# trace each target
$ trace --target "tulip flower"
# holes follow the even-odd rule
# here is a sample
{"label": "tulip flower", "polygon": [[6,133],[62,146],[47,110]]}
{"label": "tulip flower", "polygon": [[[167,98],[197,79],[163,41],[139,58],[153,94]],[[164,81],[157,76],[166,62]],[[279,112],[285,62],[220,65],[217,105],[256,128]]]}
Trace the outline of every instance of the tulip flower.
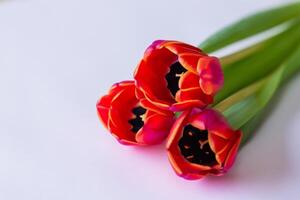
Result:
{"label": "tulip flower", "polygon": [[157,40],[150,45],[147,49],[135,72],[134,78],[135,78],[137,87],[143,92],[144,98],[158,107],[169,110],[175,111],[179,111],[194,107],[198,107],[202,108],[213,102],[214,95],[219,91],[223,84],[223,73],[218,59],[207,55],[199,49],[190,45],[180,42],[175,41]]}
{"label": "tulip flower", "polygon": [[104,125],[121,144],[132,145],[150,145],[162,142],[167,136],[174,120],[174,113],[156,108],[144,100],[142,101],[138,99],[135,94],[137,89],[135,86],[134,81],[122,81],[124,82],[117,83],[112,86],[107,95],[103,96],[97,103],[98,116]]}
{"label": "tulip flower", "polygon": [[[107,94],[99,99],[97,106],[98,116],[104,125],[121,144],[132,145],[151,145],[160,143],[167,138],[166,148],[169,160],[176,174],[188,180],[196,180],[208,175],[222,176],[233,166],[238,151],[247,141],[257,126],[263,119],[267,106],[280,87],[290,79],[300,68],[299,60],[300,54],[300,3],[296,2],[291,4],[261,12],[245,18],[223,29],[210,37],[200,45],[201,49],[188,44],[176,41],[162,40],[154,41],[146,50],[142,59],[135,70],[134,77],[135,81],[131,80],[114,84]],[[221,49],[236,42],[283,24],[278,32],[251,46],[220,58],[207,55],[204,51],[210,53]]]}
{"label": "tulip flower", "polygon": [[241,132],[233,130],[221,114],[211,109],[199,110],[201,109],[194,108],[194,109],[183,112],[173,125],[167,144],[168,156],[172,166],[176,173],[183,178],[192,180],[201,178],[209,174],[216,175],[221,175],[227,172],[233,164],[236,156],[241,139]]}

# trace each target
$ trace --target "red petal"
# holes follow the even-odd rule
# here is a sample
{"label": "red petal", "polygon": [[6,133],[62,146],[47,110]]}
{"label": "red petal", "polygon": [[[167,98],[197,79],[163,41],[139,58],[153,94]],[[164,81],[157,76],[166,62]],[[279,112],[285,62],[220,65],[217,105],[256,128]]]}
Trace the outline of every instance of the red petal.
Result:
{"label": "red petal", "polygon": [[199,82],[199,78],[200,78],[199,76],[194,74],[194,73],[188,71],[186,72],[180,77],[179,82],[179,88],[181,89],[185,89],[197,87],[200,87]]}
{"label": "red petal", "polygon": [[168,158],[171,165],[174,170],[178,176],[184,176],[184,172],[182,170],[180,164],[176,161],[178,160],[174,159],[174,154],[175,156],[174,152],[168,151]]}
{"label": "red petal", "polygon": [[111,105],[111,101],[122,91],[123,91],[125,87],[130,85],[134,84],[134,81],[128,80],[130,81],[125,81],[114,84],[110,89],[107,95],[104,96],[99,99],[96,106],[97,108],[99,118],[103,124],[107,129],[108,126],[108,115],[109,109]]}
{"label": "red petal", "polygon": [[231,132],[232,136],[231,138],[227,140],[227,143],[221,151],[216,153],[216,158],[218,162],[224,166],[224,171],[226,171],[233,165],[237,152],[240,142],[241,136],[240,131],[233,131]]}
{"label": "red petal", "polygon": [[135,72],[134,78],[135,78],[137,86],[153,101],[157,101],[158,99],[166,104],[174,102],[174,100],[169,91],[167,87],[167,82],[164,76],[168,73],[170,65],[177,60],[177,56],[166,49],[162,48],[163,49],[157,49],[153,50],[150,54],[143,58],[143,59],[138,66]]}
{"label": "red petal", "polygon": [[181,102],[173,104],[170,109],[171,110],[174,112],[182,111],[193,108],[193,107],[200,108],[204,106],[203,102],[198,100],[189,100],[187,101]]}
{"label": "red petal", "polygon": [[107,128],[108,124],[108,120],[109,120],[108,116],[109,108],[105,107],[106,106],[101,105],[101,98],[97,104],[97,113],[99,118],[103,125]]}
{"label": "red petal", "polygon": [[148,94],[144,92],[145,98],[148,101],[152,104],[160,109],[165,110],[169,110],[169,109],[171,105],[171,103],[169,102],[163,101],[152,96],[153,97],[148,96]]}
{"label": "red petal", "polygon": [[[161,108],[156,106],[156,105],[151,103],[151,102],[146,99],[140,99],[140,103],[142,106],[143,107],[147,109],[148,110],[150,110],[161,115],[172,116],[174,115],[174,113],[168,110],[162,109]],[[168,105],[167,108],[169,107]]]}
{"label": "red petal", "polygon": [[200,78],[199,82],[200,86],[204,92],[205,93],[210,95],[211,94],[215,94],[223,85],[224,80],[223,73],[221,66],[217,58],[213,57],[204,57],[199,59],[197,68]]}
{"label": "red petal", "polygon": [[113,123],[119,127],[123,127],[127,129],[130,129],[130,125],[126,122],[134,115],[131,112],[132,108],[138,103],[138,101],[135,96],[135,91],[134,84],[131,88],[128,87],[121,92],[112,100],[109,115],[110,115],[110,119]]}
{"label": "red petal", "polygon": [[153,114],[148,118],[144,121],[144,125],[141,130],[137,133],[136,138],[137,141],[141,143],[150,144],[156,144],[160,143],[166,138],[170,131],[172,125],[174,121],[174,118],[157,114]]}
{"label": "red petal", "polygon": [[203,55],[199,53],[180,53],[178,59],[182,66],[188,70],[189,71],[197,75],[198,75],[197,68],[198,60],[203,57]]}
{"label": "red petal", "polygon": [[241,133],[240,131],[236,131],[235,134],[236,134],[236,138],[237,139],[233,140],[233,147],[232,145],[231,149],[228,154],[226,160],[224,164],[224,168],[227,170],[232,167],[233,164],[235,160],[237,153],[241,140]]}
{"label": "red petal", "polygon": [[151,54],[152,52],[153,51],[157,49],[160,49],[163,44],[166,43],[166,40],[156,40],[154,41],[153,41],[151,45],[148,45],[150,46],[146,49],[145,54]]}
{"label": "red petal", "polygon": [[176,41],[168,41],[161,44],[161,45],[173,52],[173,53],[178,55],[182,53],[200,53],[204,54],[200,49],[191,45],[184,43]]}
{"label": "red petal", "polygon": [[168,157],[171,165],[177,175],[189,180],[194,180],[199,179],[206,175],[210,173],[211,168],[207,166],[204,166],[196,164],[190,163],[183,158],[178,149],[178,151],[168,151]]}
{"label": "red petal", "polygon": [[134,133],[130,131],[131,127],[131,126],[128,122],[129,119],[133,118],[133,113],[131,112],[132,108],[136,106],[138,103],[138,101],[135,96],[135,87],[134,83],[131,84],[122,86],[124,89],[115,96],[114,97],[111,102],[109,113],[109,129],[118,140],[122,143],[129,143],[127,142],[134,144],[136,143],[135,139],[135,135]]}
{"label": "red petal", "polygon": [[213,102],[213,97],[208,95],[205,95],[200,88],[191,88],[189,89],[179,90],[176,95],[176,99],[178,103],[173,104],[171,108],[172,111],[179,111],[190,108],[195,107],[201,108],[205,107],[209,104]]}
{"label": "red petal", "polygon": [[108,129],[117,140],[119,142],[122,144],[127,145],[138,145],[138,144],[135,139],[135,136],[127,129],[125,129],[125,130],[120,127],[115,126],[110,120],[108,124]]}
{"label": "red petal", "polygon": [[180,132],[184,123],[187,118],[187,117],[190,113],[190,110],[188,110],[181,113],[181,114],[176,120],[172,126],[171,131],[170,129],[170,134],[167,140],[166,147],[168,149],[170,149],[172,144],[175,140],[178,140],[180,136],[176,133]]}
{"label": "red petal", "polygon": [[136,87],[135,91],[135,95],[137,99],[141,99],[146,97],[145,96],[143,92],[139,89]]}
{"label": "red petal", "polygon": [[205,129],[210,130],[214,134],[222,138],[227,139],[228,139],[232,137],[232,129],[227,122],[223,116],[218,112],[214,110],[210,109],[206,109],[191,118],[191,120],[193,123],[194,124],[200,123],[205,124]]}
{"label": "red petal", "polygon": [[213,102],[213,97],[208,95],[204,94],[201,88],[199,87],[194,87],[196,88],[181,89],[177,92],[176,97],[177,102],[182,102],[192,100],[198,100],[202,102],[203,106],[205,106]]}
{"label": "red petal", "polygon": [[216,154],[220,153],[225,148],[228,143],[228,140],[221,137],[220,137],[212,132],[210,131],[208,135],[209,144],[213,152]]}
{"label": "red petal", "polygon": [[186,174],[182,177],[188,180],[197,180],[202,179],[205,175],[196,174],[192,174],[188,173]]}

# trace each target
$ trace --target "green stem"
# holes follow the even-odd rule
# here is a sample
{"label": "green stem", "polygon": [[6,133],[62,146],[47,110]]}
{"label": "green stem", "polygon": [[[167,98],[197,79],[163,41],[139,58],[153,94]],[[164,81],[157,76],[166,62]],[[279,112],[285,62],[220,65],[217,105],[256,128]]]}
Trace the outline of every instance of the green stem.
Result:
{"label": "green stem", "polygon": [[252,55],[260,50],[266,46],[270,40],[274,39],[274,37],[268,39],[258,43],[246,48],[233,53],[229,55],[225,56],[221,58],[220,59],[222,66],[223,69],[233,64],[234,63],[239,61],[251,55]]}
{"label": "green stem", "polygon": [[251,136],[253,131],[265,116],[266,110],[266,106],[270,104],[270,101],[279,87],[289,80],[292,75],[300,69],[300,47],[299,43],[300,39],[300,24],[297,20],[300,16],[300,2],[296,2],[291,4],[261,12],[245,18],[223,29],[210,37],[201,44],[200,48],[209,53],[220,49],[236,42],[283,24],[293,23],[291,26],[281,33],[264,41],[250,47],[228,56],[221,58],[221,62],[223,67],[225,80],[224,87],[216,97],[214,106],[212,107],[222,112],[234,129],[241,129],[243,133],[242,143],[244,144]]}
{"label": "green stem", "polygon": [[264,11],[249,16],[233,24],[226,27],[220,31],[214,34],[198,46],[208,53],[218,50],[224,47],[233,43],[262,32],[283,23],[296,17],[300,16],[300,2],[296,2],[283,6],[282,6]]}
{"label": "green stem", "polygon": [[296,47],[297,43],[300,39],[300,24],[298,20],[285,31],[274,37],[263,42],[260,46],[256,47],[256,52],[247,55],[240,60],[234,62],[224,66],[224,85],[223,89],[219,92],[215,98],[215,103],[218,103],[239,90],[256,81],[266,76],[276,68],[285,58],[289,56],[291,51]]}
{"label": "green stem", "polygon": [[214,108],[222,112],[232,126],[236,129],[241,129],[243,132],[243,143],[245,143],[250,136],[254,129],[261,120],[263,116],[264,112],[264,108],[270,103],[270,101],[280,86],[287,82],[291,77],[296,72],[300,70],[300,41],[297,42],[297,47],[290,56],[286,58],[284,62],[272,73],[267,77],[254,83],[231,96],[219,103]]}

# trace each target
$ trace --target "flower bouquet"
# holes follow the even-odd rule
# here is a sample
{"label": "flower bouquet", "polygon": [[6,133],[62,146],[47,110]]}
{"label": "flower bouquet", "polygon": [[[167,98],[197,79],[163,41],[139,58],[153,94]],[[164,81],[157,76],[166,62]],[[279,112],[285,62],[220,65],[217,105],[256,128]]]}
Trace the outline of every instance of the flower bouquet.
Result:
{"label": "flower bouquet", "polygon": [[[107,94],[99,99],[96,106],[99,117],[103,124],[121,144],[146,146],[153,145],[166,141],[166,152],[170,162],[176,174],[186,179],[192,180],[199,179],[207,175],[224,175],[233,165],[238,151],[251,137],[259,124],[265,118],[270,102],[282,85],[288,81],[300,68],[300,1],[257,13],[226,27],[214,34],[196,47],[179,41],[163,40],[154,41],[146,50],[134,73],[133,80],[122,81],[113,85]],[[217,51],[258,34],[263,38],[246,47],[220,58],[210,55]]]}

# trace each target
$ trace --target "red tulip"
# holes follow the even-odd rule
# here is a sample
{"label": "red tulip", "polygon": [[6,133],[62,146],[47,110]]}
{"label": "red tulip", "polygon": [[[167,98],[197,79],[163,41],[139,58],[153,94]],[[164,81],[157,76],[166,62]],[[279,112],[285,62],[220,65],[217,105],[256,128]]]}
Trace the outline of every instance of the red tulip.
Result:
{"label": "red tulip", "polygon": [[97,109],[100,120],[102,121],[104,125],[121,144],[135,145],[139,144],[144,145],[156,144],[162,142],[167,136],[174,121],[174,114],[171,112],[159,109],[148,103],[147,100],[138,100],[135,94],[136,90],[139,93],[135,86],[134,81],[125,81],[114,84],[107,95],[103,96],[97,103]]}
{"label": "red tulip", "polygon": [[209,174],[216,175],[221,175],[227,172],[233,164],[236,156],[241,139],[241,131],[233,131],[221,114],[211,109],[200,110],[199,108],[183,112],[181,115],[176,121],[173,126],[167,142],[167,146],[168,156],[171,164],[176,173],[183,178],[192,180],[201,178]]}
{"label": "red tulip", "polygon": [[146,99],[155,105],[163,109],[169,109],[173,111],[181,111],[193,107],[198,107],[202,108],[213,102],[213,98],[215,94],[223,85],[223,75],[220,63],[216,57],[212,57],[207,55],[199,49],[187,44],[175,41],[167,41],[159,40],[152,43],[147,49],[144,54],[144,56],[137,68],[134,76],[137,86],[143,93]]}

